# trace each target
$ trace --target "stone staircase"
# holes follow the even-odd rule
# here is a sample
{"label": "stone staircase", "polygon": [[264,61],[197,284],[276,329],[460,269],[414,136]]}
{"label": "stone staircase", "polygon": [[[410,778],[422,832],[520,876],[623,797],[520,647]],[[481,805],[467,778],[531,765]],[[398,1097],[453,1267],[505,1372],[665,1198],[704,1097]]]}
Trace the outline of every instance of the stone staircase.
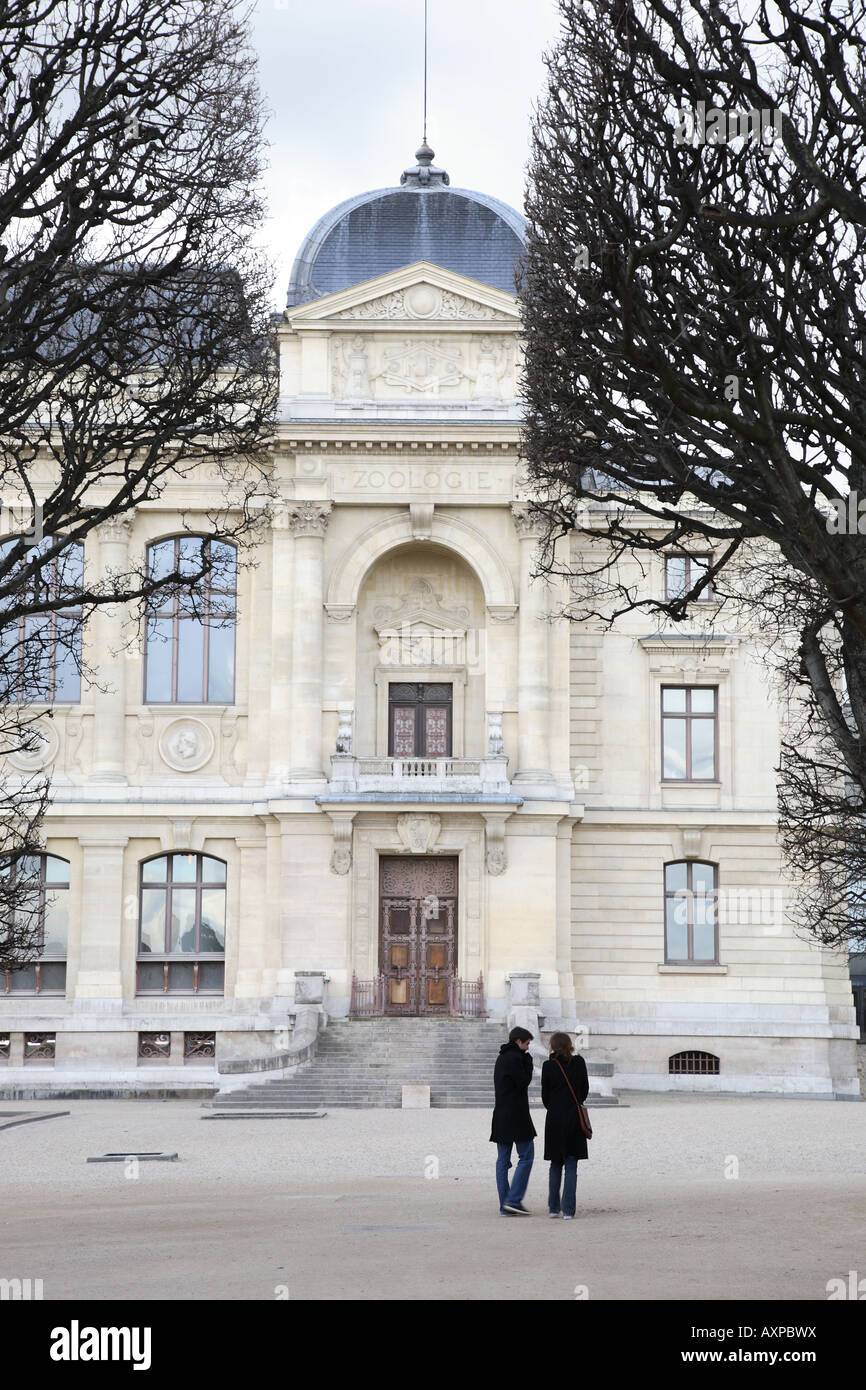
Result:
{"label": "stone staircase", "polygon": [[[373,1020],[332,1022],[320,1035],[315,1060],[293,1076],[249,1085],[241,1089],[225,1090],[204,1107],[224,1114],[344,1108],[401,1108],[403,1085],[429,1085],[432,1108],[493,1108],[493,1067],[500,1047],[508,1036],[503,1022],[450,1019],[386,1018]],[[540,1066],[536,1061],[529,1104],[540,1105]],[[590,1074],[605,1075],[609,1092],[612,1064],[589,1064]],[[615,1097],[593,1094],[591,1090],[589,1104],[617,1104]]]}

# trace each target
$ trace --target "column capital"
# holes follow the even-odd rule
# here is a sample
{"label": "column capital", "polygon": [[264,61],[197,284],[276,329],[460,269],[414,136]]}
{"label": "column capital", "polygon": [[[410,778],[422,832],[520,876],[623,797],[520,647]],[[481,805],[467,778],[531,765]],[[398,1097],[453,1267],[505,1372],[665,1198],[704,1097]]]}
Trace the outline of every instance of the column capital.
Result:
{"label": "column capital", "polygon": [[295,537],[313,537],[324,538],[332,506],[332,502],[296,501],[285,503],[284,508],[286,523]]}
{"label": "column capital", "polygon": [[110,544],[127,543],[131,533],[135,516],[135,509],[133,508],[121,514],[106,519],[94,528],[99,544]]}
{"label": "column capital", "polygon": [[521,540],[532,539],[538,539],[544,536],[547,528],[544,517],[538,514],[528,503],[513,503],[511,507],[513,519],[518,536]]}

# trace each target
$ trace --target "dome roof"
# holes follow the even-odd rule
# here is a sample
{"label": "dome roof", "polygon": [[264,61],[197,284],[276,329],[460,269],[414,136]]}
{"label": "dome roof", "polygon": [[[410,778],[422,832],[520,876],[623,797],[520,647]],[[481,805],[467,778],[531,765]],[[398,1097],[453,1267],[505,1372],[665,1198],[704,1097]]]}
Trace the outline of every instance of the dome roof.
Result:
{"label": "dome roof", "polygon": [[404,171],[400,187],[379,189],[352,197],[330,210],[306,236],[294,264],[287,302],[289,307],[300,305],[422,260],[448,269],[511,294],[515,293],[515,270],[524,248],[525,222],[518,212],[499,200],[477,192],[450,187],[448,174],[432,165],[433,151],[424,143],[416,154],[418,164]]}

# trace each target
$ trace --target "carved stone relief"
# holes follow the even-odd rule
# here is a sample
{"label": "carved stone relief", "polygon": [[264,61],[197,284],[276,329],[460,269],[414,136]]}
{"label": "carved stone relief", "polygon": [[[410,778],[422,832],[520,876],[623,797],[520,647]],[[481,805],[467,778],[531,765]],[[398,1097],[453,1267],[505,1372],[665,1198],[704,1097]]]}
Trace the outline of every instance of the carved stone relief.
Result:
{"label": "carved stone relief", "polygon": [[443,607],[441,594],[436,593],[428,579],[418,578],[395,606],[381,605],[374,610],[374,626],[378,635],[383,663],[389,665],[422,665],[461,664],[465,659],[466,635],[471,616],[470,609],[465,605],[450,610]]}
{"label": "carved stone relief", "polygon": [[442,337],[427,338],[408,338],[385,348],[382,368],[374,374],[387,385],[409,394],[438,396],[443,388],[458,386],[470,376],[465,366],[461,349],[450,344],[443,346]]}
{"label": "carved stone relief", "polygon": [[29,749],[20,749],[7,755],[9,763],[18,770],[26,773],[37,772],[49,766],[56,758],[59,748],[59,739],[56,729],[50,721],[39,719],[27,731],[28,740],[33,746]]}
{"label": "carved stone relief", "polygon": [[342,311],[332,317],[340,319],[379,320],[422,319],[438,319],[448,321],[477,320],[515,322],[514,316],[451,292],[441,290],[425,281]]}
{"label": "carved stone relief", "polygon": [[413,854],[425,854],[430,853],[439,837],[441,829],[441,818],[434,814],[405,813],[397,817],[397,828],[401,841],[407,850]]}
{"label": "carved stone relief", "polygon": [[473,395],[476,399],[499,401],[506,395],[510,395],[512,386],[511,373],[513,358],[512,344],[499,339],[486,336],[481,339],[478,348],[475,370],[468,374],[473,382]]}
{"label": "carved stone relief", "polygon": [[201,721],[188,717],[173,721],[162,732],[159,739],[159,751],[164,762],[175,771],[192,772],[200,770],[213,755],[215,742],[212,731]]}

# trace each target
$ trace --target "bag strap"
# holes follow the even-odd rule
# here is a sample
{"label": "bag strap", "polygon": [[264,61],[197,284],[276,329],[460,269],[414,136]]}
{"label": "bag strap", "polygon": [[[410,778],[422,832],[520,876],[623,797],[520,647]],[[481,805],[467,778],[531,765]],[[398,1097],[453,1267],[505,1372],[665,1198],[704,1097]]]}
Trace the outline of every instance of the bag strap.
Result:
{"label": "bag strap", "polygon": [[569,1080],[568,1075],[557,1057],[554,1059],[556,1063],[562,1073],[571,1094],[579,1110],[582,1103],[578,1101],[578,1100]]}

